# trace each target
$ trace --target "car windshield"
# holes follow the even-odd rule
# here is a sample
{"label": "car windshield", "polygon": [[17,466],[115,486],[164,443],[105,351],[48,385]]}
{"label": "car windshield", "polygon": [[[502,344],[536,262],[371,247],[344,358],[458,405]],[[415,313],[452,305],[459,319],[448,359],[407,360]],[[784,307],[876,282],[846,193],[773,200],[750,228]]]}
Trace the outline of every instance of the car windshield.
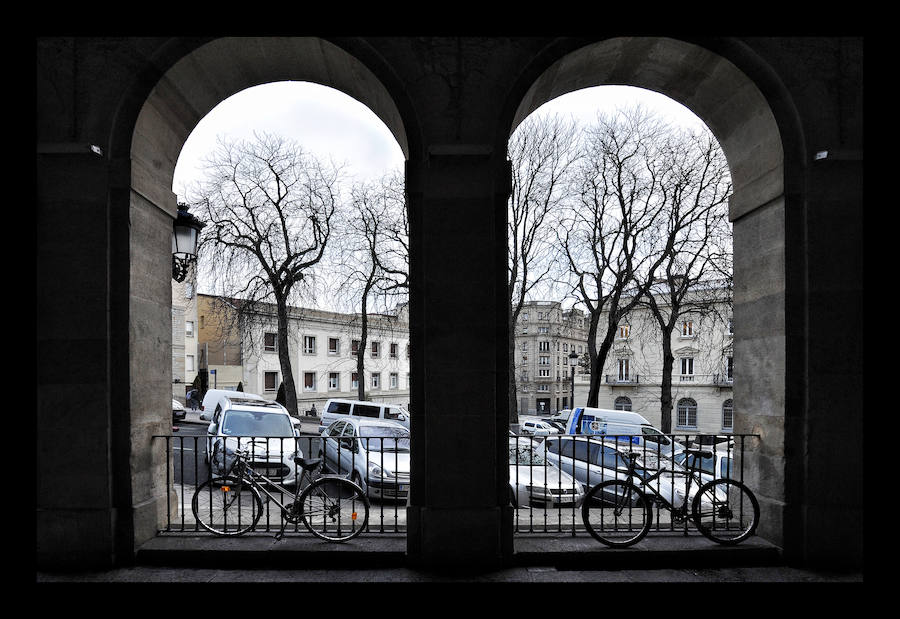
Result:
{"label": "car windshield", "polygon": [[373,451],[408,452],[410,449],[409,432],[404,428],[400,427],[395,428],[386,426],[360,426],[359,431],[359,435],[364,448],[368,451]]}
{"label": "car windshield", "polygon": [[231,436],[274,437],[293,437],[293,428],[288,416],[281,413],[235,410],[228,410],[225,415],[222,425],[222,433]]}
{"label": "car windshield", "polygon": [[529,446],[530,447],[509,447],[509,463],[515,465],[544,465],[546,462],[542,455]]}

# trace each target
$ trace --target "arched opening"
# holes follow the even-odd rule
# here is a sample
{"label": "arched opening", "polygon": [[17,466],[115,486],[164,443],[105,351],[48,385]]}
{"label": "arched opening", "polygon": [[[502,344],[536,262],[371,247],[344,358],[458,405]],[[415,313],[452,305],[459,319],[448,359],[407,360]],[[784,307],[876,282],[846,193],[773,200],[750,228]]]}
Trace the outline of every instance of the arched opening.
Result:
{"label": "arched opening", "polygon": [[130,418],[119,421],[120,449],[130,444],[130,453],[120,456],[130,464],[130,473],[118,473],[119,491],[134,508],[133,545],[137,545],[155,535],[174,507],[173,495],[167,480],[166,454],[151,446],[153,436],[167,433],[170,420],[159,412],[167,410],[171,380],[171,344],[162,334],[171,332],[171,271],[166,265],[170,259],[172,221],[176,212],[176,196],[173,192],[174,169],[182,148],[197,123],[220,102],[235,93],[257,85],[287,80],[314,82],[339,90],[369,107],[393,134],[405,157],[409,157],[409,140],[398,108],[382,82],[363,63],[334,44],[318,38],[298,38],[228,38],[215,40],[192,50],[165,69],[142,104],[130,140],[130,176],[128,197],[122,196],[122,207],[127,209],[130,232],[127,251],[129,258],[128,325],[121,328],[129,334],[128,368],[120,371],[129,384],[120,393],[126,397]]}
{"label": "arched opening", "polygon": [[[782,109],[780,123],[775,119],[771,94],[765,97],[759,84],[722,54],[689,42],[665,38],[621,37],[590,44],[548,61],[545,67],[535,70],[534,78],[522,87],[522,97],[511,104],[509,132],[497,138],[506,140],[529,114],[550,100],[576,90],[603,85],[629,85],[658,92],[686,106],[708,125],[724,151],[733,180],[733,194],[729,202],[729,217],[734,226],[734,354],[739,368],[734,386],[734,432],[760,435],[747,457],[748,482],[758,494],[764,512],[759,533],[777,545],[783,542],[786,494],[792,490],[785,443],[789,390],[785,380],[791,360],[784,344],[786,323],[787,277],[784,268],[789,233],[784,232],[791,218],[786,193],[785,150],[782,126],[791,126]],[[797,150],[796,138],[792,136],[792,154]]]}

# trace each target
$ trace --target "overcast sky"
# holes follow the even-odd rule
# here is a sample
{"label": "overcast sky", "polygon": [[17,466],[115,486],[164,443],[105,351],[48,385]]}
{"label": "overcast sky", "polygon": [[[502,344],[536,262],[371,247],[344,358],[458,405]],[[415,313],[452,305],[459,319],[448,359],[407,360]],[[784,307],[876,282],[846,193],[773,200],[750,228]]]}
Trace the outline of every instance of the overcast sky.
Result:
{"label": "overcast sky", "polygon": [[[369,108],[344,93],[325,86],[304,82],[280,82],[250,88],[231,96],[209,112],[191,133],[179,157],[174,174],[173,191],[183,197],[185,187],[198,177],[198,166],[204,156],[214,150],[218,135],[232,140],[253,138],[253,131],[274,133],[295,140],[304,148],[323,159],[332,158],[336,163],[348,163],[349,171],[361,180],[378,177],[388,170],[403,170],[403,156],[399,146],[391,133]],[[538,108],[534,114],[554,113],[571,114],[586,124],[591,122],[599,110],[612,110],[618,105],[641,102],[677,123],[702,126],[702,122],[685,107],[658,93],[626,86],[602,86],[578,91],[561,96]]]}
{"label": "overcast sky", "polygon": [[[252,140],[254,131],[274,133],[293,140],[322,160],[330,158],[337,164],[347,164],[346,171],[360,180],[376,179],[386,172],[403,169],[403,154],[392,134],[369,108],[344,93],[328,87],[306,82],[279,82],[246,89],[220,103],[204,117],[190,135],[181,152],[174,172],[173,191],[182,199],[186,188],[200,178],[201,159],[215,150],[217,137],[233,140]],[[599,111],[612,111],[617,106],[642,103],[677,124],[703,126],[702,122],[685,107],[658,93],[627,86],[602,86],[569,93],[540,106],[533,114],[556,113],[573,116],[582,124],[591,124]],[[197,291],[213,294],[211,284],[200,279]]]}

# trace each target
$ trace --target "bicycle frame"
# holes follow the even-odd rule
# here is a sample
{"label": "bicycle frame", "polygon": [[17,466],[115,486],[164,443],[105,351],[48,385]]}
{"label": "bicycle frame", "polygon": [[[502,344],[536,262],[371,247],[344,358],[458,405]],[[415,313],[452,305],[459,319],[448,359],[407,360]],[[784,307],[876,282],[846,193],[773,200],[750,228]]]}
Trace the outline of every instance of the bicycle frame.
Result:
{"label": "bicycle frame", "polygon": [[[235,460],[222,477],[231,475],[243,481],[248,481],[250,485],[260,491],[267,497],[265,502],[272,501],[279,507],[282,512],[287,512],[288,508],[259,480],[263,480],[267,485],[272,486],[282,495],[293,495],[293,502],[297,501],[302,491],[304,480],[312,481],[309,471],[302,468],[302,472],[295,485],[295,490],[291,491],[284,486],[253,469],[243,453],[236,452]],[[240,474],[235,473],[235,469],[240,462]]]}
{"label": "bicycle frame", "polygon": [[[685,457],[685,471],[677,471],[673,468],[667,469],[661,468],[647,478],[636,474],[636,458],[639,452],[631,452],[627,473],[628,477],[627,485],[629,489],[636,487],[647,495],[646,489],[652,493],[650,499],[655,499],[673,514],[683,518],[685,523],[688,519],[689,509],[689,499],[692,482],[696,482],[698,488],[703,485],[702,478],[697,478],[701,471],[695,467],[700,453],[690,453]],[[685,495],[681,506],[676,508],[671,501],[656,488],[651,485],[652,481],[660,478],[663,474],[680,475],[686,476]],[[637,484],[633,483],[636,476],[641,481]]]}

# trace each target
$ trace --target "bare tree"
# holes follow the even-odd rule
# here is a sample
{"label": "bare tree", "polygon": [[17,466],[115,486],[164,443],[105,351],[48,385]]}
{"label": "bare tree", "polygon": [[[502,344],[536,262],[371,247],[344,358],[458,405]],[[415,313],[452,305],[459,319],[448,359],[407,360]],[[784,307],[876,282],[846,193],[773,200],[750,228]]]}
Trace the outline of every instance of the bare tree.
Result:
{"label": "bare tree", "polygon": [[525,120],[516,130],[510,140],[508,152],[512,165],[512,190],[508,212],[508,289],[510,313],[510,327],[508,337],[509,365],[509,423],[518,423],[517,388],[515,366],[515,326],[525,301],[537,285],[548,283],[547,275],[553,267],[551,246],[555,236],[548,216],[568,197],[566,177],[577,157],[577,135],[575,122],[556,116],[543,117],[537,116]]}
{"label": "bare tree", "polygon": [[638,301],[662,259],[656,248],[659,221],[670,199],[665,179],[670,170],[665,139],[668,130],[661,120],[638,106],[598,116],[596,124],[587,129],[579,181],[579,199],[574,201],[562,212],[557,225],[557,241],[563,255],[563,277],[567,279],[576,302],[585,307],[588,318],[588,338],[587,345],[591,371],[587,405],[596,407],[605,359],[614,341],[618,323]]}
{"label": "bare tree", "polygon": [[257,309],[262,304],[275,304],[277,319],[277,346],[287,409],[297,416],[297,395],[293,376],[288,333],[288,309],[300,294],[301,288],[322,258],[332,232],[332,220],[339,203],[338,187],[341,169],[325,165],[307,153],[296,143],[274,135],[257,134],[254,141],[220,142],[215,152],[206,158],[204,180],[192,190],[193,208],[207,224],[201,237],[201,257],[221,295],[241,300],[237,307],[242,333],[251,330],[261,314]]}
{"label": "bare tree", "polygon": [[343,295],[358,313],[360,338],[357,353],[358,399],[365,400],[365,357],[368,344],[370,313],[391,310],[408,297],[408,243],[407,214],[402,181],[396,174],[390,174],[375,182],[356,184],[351,191],[351,199],[346,218],[346,230],[340,234],[340,264],[336,267],[342,282],[340,286]]}
{"label": "bare tree", "polygon": [[672,336],[685,316],[697,317],[731,306],[731,227],[727,219],[727,200],[731,193],[730,173],[723,153],[712,134],[707,132],[673,135],[670,140],[671,173],[667,177],[669,201],[661,221],[658,241],[662,258],[658,276],[652,286],[646,290],[642,303],[648,307],[660,331],[662,350],[661,411],[661,430],[670,433],[672,418],[672,378],[674,362]]}

